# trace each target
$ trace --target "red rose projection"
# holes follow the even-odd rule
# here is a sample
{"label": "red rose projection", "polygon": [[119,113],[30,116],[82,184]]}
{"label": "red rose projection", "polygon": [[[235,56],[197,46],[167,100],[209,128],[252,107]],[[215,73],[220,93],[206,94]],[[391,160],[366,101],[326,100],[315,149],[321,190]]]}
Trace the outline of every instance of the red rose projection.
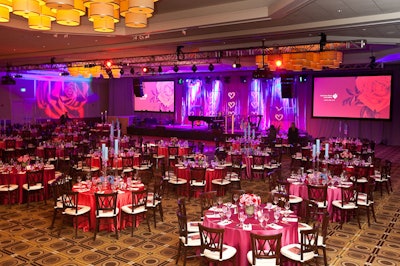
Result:
{"label": "red rose projection", "polygon": [[84,118],[84,107],[88,100],[89,88],[88,82],[38,82],[37,85],[36,94],[37,104],[40,109],[42,109],[49,118],[57,119],[67,111],[70,118]]}

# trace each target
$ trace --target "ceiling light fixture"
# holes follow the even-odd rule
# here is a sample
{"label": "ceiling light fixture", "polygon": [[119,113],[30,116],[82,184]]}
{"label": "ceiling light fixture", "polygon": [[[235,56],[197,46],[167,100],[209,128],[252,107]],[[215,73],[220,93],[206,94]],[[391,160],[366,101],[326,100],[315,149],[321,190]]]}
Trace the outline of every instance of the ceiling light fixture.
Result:
{"label": "ceiling light fixture", "polygon": [[192,69],[193,72],[196,72],[198,69],[196,65],[194,64],[191,69]]}
{"label": "ceiling light fixture", "polygon": [[211,62],[208,67],[208,68],[209,71],[213,71],[214,70],[214,66]]}
{"label": "ceiling light fixture", "polygon": [[327,43],[327,35],[325,33],[321,33],[320,36],[321,37],[319,43],[320,47],[320,51],[323,51],[324,48]]}
{"label": "ceiling light fixture", "polygon": [[176,74],[179,70],[179,69],[178,65],[175,64],[173,68],[173,70]]}

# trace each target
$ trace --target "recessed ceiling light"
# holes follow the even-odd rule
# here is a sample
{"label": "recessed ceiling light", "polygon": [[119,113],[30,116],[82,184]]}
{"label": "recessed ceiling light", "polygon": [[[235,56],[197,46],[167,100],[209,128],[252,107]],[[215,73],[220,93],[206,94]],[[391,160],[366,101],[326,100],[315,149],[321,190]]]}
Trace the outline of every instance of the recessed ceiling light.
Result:
{"label": "recessed ceiling light", "polygon": [[363,27],[362,31],[366,31],[368,29],[364,28]]}
{"label": "recessed ceiling light", "polygon": [[394,34],[396,32],[392,31],[389,31],[385,33],[389,34]]}
{"label": "recessed ceiling light", "polygon": [[337,13],[342,13],[343,10],[341,9],[337,9]]}

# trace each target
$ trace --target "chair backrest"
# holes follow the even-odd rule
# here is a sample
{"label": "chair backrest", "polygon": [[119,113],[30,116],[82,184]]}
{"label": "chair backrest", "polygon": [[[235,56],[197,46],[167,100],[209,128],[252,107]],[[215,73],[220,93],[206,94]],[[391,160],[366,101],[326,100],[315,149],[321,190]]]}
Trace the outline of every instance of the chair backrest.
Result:
{"label": "chair backrest", "polygon": [[79,207],[78,208],[79,197],[79,193],[74,191],[68,191],[61,195],[62,197],[63,208],[64,210],[67,208],[76,210],[75,211],[75,213],[78,213]]}
{"label": "chair backrest", "polygon": [[307,223],[314,222],[318,221],[320,212],[319,211],[318,204],[314,201],[308,199],[304,199],[304,215],[303,220]]}
{"label": "chair backrest", "polygon": [[43,179],[44,175],[43,169],[39,170],[28,170],[26,173],[28,188],[31,186],[38,184],[38,183],[43,184]]}
{"label": "chair backrest", "polygon": [[354,206],[356,206],[358,197],[357,186],[353,185],[351,186],[345,186],[341,187],[341,197],[342,195],[341,202],[341,206],[343,207],[348,204],[354,204]]}
{"label": "chair backrest", "polygon": [[113,216],[117,214],[116,210],[117,202],[117,198],[118,192],[113,192],[115,193],[109,193],[105,194],[95,193],[96,205],[96,216],[98,216],[101,211],[106,212],[113,212]]}
{"label": "chair backrest", "polygon": [[44,157],[47,161],[47,159],[51,159],[56,158],[56,147],[45,147],[44,150]]}
{"label": "chair backrest", "polygon": [[339,163],[339,164],[332,163],[328,163],[328,169],[331,173],[333,175],[340,176],[343,171],[343,164]]}
{"label": "chair backrest", "polygon": [[177,214],[179,230],[179,236],[185,240],[185,244],[187,244],[188,239],[187,237],[188,233],[187,222],[187,217],[186,215],[181,213],[178,210]]}
{"label": "chair backrest", "polygon": [[269,186],[269,191],[271,191],[276,188],[277,184],[278,185],[277,181],[279,178],[279,173],[278,169],[274,169],[274,170],[268,173],[267,174],[267,178]]}
{"label": "chair backrest", "polygon": [[231,157],[232,167],[241,167],[242,165],[242,154],[231,154]]}
{"label": "chair backrest", "polygon": [[271,235],[261,235],[253,233],[250,233],[252,248],[253,264],[254,266],[257,259],[276,259],[275,265],[280,265],[280,255],[281,243],[282,233]]}
{"label": "chair backrest", "polygon": [[132,156],[123,156],[122,158],[121,156],[122,164],[122,168],[132,168],[134,163],[134,157]]}
{"label": "chair backrest", "polygon": [[132,192],[132,202],[131,209],[134,210],[138,208],[142,208],[146,209],[146,205],[148,196],[148,192],[147,189],[143,189],[145,190],[133,191]]}
{"label": "chair backrest", "polygon": [[4,185],[8,187],[6,188],[9,188],[11,183],[10,176],[10,174],[11,173],[3,171],[5,172],[0,172],[0,184],[4,186]]}
{"label": "chair backrest", "polygon": [[182,198],[178,198],[177,202],[178,208],[178,213],[180,213],[182,215],[186,216],[186,201],[184,197],[180,197]]}
{"label": "chair backrest", "polygon": [[307,253],[311,252],[316,254],[317,252],[317,241],[319,233],[319,230],[318,226],[315,226],[311,229],[305,230],[301,230],[300,233],[301,237],[300,238],[300,242],[301,246],[300,251],[300,257],[303,262],[304,256],[304,254]]}
{"label": "chair backrest", "polygon": [[390,160],[386,159],[385,161],[385,165],[387,168],[387,175],[389,178],[391,174],[392,162]]}
{"label": "chair backrest", "polygon": [[201,244],[201,254],[204,254],[204,250],[208,250],[212,252],[218,252],[219,254],[219,259],[222,259],[223,247],[224,229],[211,228],[204,226],[201,224],[199,224],[199,228]]}
{"label": "chair backrest", "polygon": [[169,146],[168,149],[168,155],[169,157],[173,156],[175,157],[179,155],[179,147],[175,146]]}
{"label": "chair backrest", "polygon": [[282,208],[284,208],[285,202],[288,202],[289,200],[289,194],[285,192],[281,191],[276,191],[272,193],[272,197],[274,197],[270,200],[273,201],[278,206]]}
{"label": "chair backrest", "polygon": [[191,177],[191,181],[200,182],[206,183],[205,182],[205,180],[206,168],[202,167],[191,167],[190,169]]}
{"label": "chair backrest", "polygon": [[146,169],[144,170],[137,170],[137,174],[139,178],[140,178],[142,183],[146,186],[148,186],[154,178],[154,175],[152,169]]}
{"label": "chair backrest", "polygon": [[315,185],[309,184],[307,185],[308,191],[308,199],[311,200],[318,202],[323,202],[324,206],[326,206],[327,202],[327,185]]}
{"label": "chair backrest", "polygon": [[16,140],[14,139],[6,139],[5,142],[5,149],[15,149],[16,145]]}
{"label": "chair backrest", "polygon": [[265,162],[265,156],[263,155],[253,155],[252,166],[255,167],[262,167],[263,169]]}
{"label": "chair backrest", "polygon": [[205,192],[201,194],[200,195],[200,202],[201,212],[201,216],[203,216],[205,211],[212,207],[215,201],[216,203],[217,199],[217,191],[208,191],[210,192]]}

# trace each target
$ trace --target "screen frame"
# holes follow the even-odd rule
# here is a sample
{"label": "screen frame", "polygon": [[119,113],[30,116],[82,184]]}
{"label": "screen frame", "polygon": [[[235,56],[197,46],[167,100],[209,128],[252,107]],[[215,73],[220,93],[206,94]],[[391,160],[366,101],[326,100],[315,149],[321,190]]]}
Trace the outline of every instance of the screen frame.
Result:
{"label": "screen frame", "polygon": [[[344,119],[351,120],[358,120],[381,121],[391,121],[393,117],[393,99],[394,75],[393,71],[389,70],[372,70],[344,71],[340,71],[336,70],[335,72],[329,73],[326,72],[322,73],[314,73],[312,76],[312,89],[311,116],[312,118],[327,119],[336,119],[340,120]],[[315,78],[329,78],[352,77],[359,77],[361,76],[391,76],[390,95],[389,118],[376,118],[358,117],[326,116],[316,115],[314,114],[315,102],[314,103],[315,97]]]}
{"label": "screen frame", "polygon": [[148,82],[173,82],[174,88],[174,99],[173,110],[171,111],[161,111],[143,110],[136,110],[136,106],[135,101],[136,103],[136,98],[142,98],[140,97],[136,97],[134,93],[133,94],[133,110],[134,112],[143,113],[151,113],[170,114],[174,114],[176,110],[176,86],[177,88],[176,80],[172,79],[159,79],[161,80],[155,79],[141,79],[140,82],[140,86],[143,86],[143,83]]}

